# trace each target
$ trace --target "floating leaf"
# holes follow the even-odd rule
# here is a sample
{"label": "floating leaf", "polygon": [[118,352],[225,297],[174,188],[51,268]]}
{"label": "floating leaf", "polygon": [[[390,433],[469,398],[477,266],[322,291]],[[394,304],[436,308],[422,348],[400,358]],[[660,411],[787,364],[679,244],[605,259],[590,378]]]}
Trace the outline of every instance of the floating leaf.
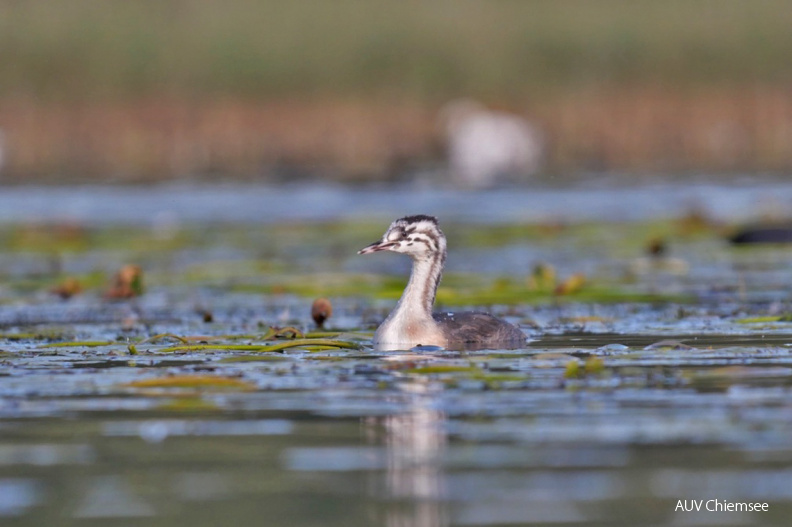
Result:
{"label": "floating leaf", "polygon": [[233,345],[211,344],[204,344],[177,346],[163,348],[156,351],[163,352],[184,352],[210,350],[242,351],[257,352],[281,352],[286,349],[307,346],[327,346],[332,348],[355,349],[360,349],[361,345],[354,343],[340,340],[320,339],[296,339],[269,345]]}
{"label": "floating leaf", "polygon": [[188,344],[189,340],[186,338],[176,335],[168,333],[161,333],[163,334],[158,334],[150,337],[143,340],[138,343],[139,344],[151,343],[162,339],[169,338],[177,340],[183,343]]}
{"label": "floating leaf", "polygon": [[298,329],[294,327],[288,326],[290,327],[278,328],[272,328],[276,330],[275,331],[273,338],[277,339],[284,338],[290,338],[294,339],[303,338],[303,333]]}
{"label": "floating leaf", "polygon": [[98,347],[111,345],[117,343],[110,341],[74,341],[72,342],[62,342],[46,344],[42,345],[41,348],[48,348],[71,347]]}
{"label": "floating leaf", "polygon": [[746,318],[738,319],[734,321],[741,324],[769,323],[780,322],[788,322],[792,321],[792,315],[788,315],[766,316],[762,316]]}
{"label": "floating leaf", "polygon": [[303,338],[303,333],[295,327],[289,326],[281,328],[274,326],[267,328],[267,330],[265,334],[257,336],[251,336],[251,339],[256,340],[271,340],[285,338],[290,338],[294,339],[299,338]]}
{"label": "floating leaf", "polygon": [[42,340],[51,338],[53,337],[49,335],[45,335],[34,333],[11,333],[7,334],[0,334],[0,339],[8,340],[12,341],[27,340]]}
{"label": "floating leaf", "polygon": [[182,398],[172,399],[164,403],[157,406],[157,409],[163,411],[185,412],[208,411],[212,411],[220,409],[217,405],[198,397],[189,397],[187,398]]}
{"label": "floating leaf", "polygon": [[333,338],[337,337],[343,333],[339,331],[319,331],[317,332],[309,332],[304,335],[305,338]]}
{"label": "floating leaf", "polygon": [[258,387],[252,383],[236,378],[205,375],[178,375],[133,381],[122,386],[129,388],[213,388],[247,390],[254,390]]}
{"label": "floating leaf", "polygon": [[289,358],[279,355],[242,355],[238,356],[234,356],[221,359],[216,362],[223,363],[257,362],[279,362],[293,360]]}
{"label": "floating leaf", "polygon": [[792,376],[792,368],[778,366],[764,367],[736,365],[732,365],[703,370],[694,374],[694,379],[743,379],[756,378],[779,377],[787,377]]}

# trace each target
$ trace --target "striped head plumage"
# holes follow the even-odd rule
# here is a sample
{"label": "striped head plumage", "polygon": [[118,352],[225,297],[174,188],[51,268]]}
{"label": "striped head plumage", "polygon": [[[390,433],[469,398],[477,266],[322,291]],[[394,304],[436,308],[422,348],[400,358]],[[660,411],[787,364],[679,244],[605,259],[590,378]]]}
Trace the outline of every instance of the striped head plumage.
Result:
{"label": "striped head plumage", "polygon": [[386,231],[381,240],[375,242],[360,250],[358,254],[367,254],[380,251],[389,251],[407,254],[414,259],[432,258],[442,254],[443,260],[446,250],[446,240],[443,232],[439,229],[437,220],[434,216],[422,215],[412,215],[395,220]]}

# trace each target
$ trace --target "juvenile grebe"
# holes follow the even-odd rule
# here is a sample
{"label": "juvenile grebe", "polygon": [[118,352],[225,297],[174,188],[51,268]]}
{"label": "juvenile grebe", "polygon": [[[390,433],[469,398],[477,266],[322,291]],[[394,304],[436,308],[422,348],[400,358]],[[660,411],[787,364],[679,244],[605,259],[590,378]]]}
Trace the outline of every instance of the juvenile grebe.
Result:
{"label": "juvenile grebe", "polygon": [[446,238],[439,228],[436,217],[424,215],[416,215],[401,218],[393,222],[380,240],[360,250],[358,254],[367,254],[384,250],[407,254],[413,259],[412,272],[408,283],[396,307],[375,332],[373,342],[377,348],[386,350],[407,349],[420,345],[432,345],[446,348],[453,344],[481,348],[490,346],[513,347],[525,343],[525,336],[519,328],[486,313],[474,312],[450,313],[431,313],[446,257]]}

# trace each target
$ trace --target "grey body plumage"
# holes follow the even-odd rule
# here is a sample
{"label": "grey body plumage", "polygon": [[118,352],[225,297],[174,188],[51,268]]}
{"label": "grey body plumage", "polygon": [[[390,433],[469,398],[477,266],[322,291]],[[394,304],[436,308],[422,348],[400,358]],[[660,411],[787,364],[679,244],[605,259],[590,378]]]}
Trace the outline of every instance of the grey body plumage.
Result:
{"label": "grey body plumage", "polygon": [[406,254],[413,259],[412,272],[408,283],[396,307],[375,332],[374,343],[378,349],[408,349],[419,345],[448,347],[455,346],[466,348],[499,347],[516,347],[525,343],[525,335],[515,326],[486,313],[474,312],[448,313],[431,313],[446,258],[446,240],[435,217],[424,215],[414,215],[395,220],[380,240],[362,249],[358,254],[367,254],[384,250]]}
{"label": "grey body plumage", "polygon": [[440,326],[449,342],[470,345],[477,347],[499,346],[508,347],[525,344],[525,334],[517,327],[487,313],[479,312],[461,312],[457,313],[433,313],[432,317]]}

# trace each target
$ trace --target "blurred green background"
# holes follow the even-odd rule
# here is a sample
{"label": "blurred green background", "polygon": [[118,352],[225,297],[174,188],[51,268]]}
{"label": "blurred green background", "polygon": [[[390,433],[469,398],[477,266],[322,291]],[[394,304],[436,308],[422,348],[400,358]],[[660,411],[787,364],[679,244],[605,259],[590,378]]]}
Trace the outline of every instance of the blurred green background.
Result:
{"label": "blurred green background", "polygon": [[656,173],[788,171],[792,166],[792,6],[788,0],[600,1],[436,0],[377,1],[169,0],[128,2],[120,0],[1,0],[0,5],[0,123],[3,151],[0,177],[4,181],[155,181],[174,178],[288,179],[307,176],[359,181],[395,179],[423,167],[443,166],[445,142],[438,116],[445,103],[464,96],[533,121],[542,131],[547,148],[541,174],[564,178],[585,172]]}

